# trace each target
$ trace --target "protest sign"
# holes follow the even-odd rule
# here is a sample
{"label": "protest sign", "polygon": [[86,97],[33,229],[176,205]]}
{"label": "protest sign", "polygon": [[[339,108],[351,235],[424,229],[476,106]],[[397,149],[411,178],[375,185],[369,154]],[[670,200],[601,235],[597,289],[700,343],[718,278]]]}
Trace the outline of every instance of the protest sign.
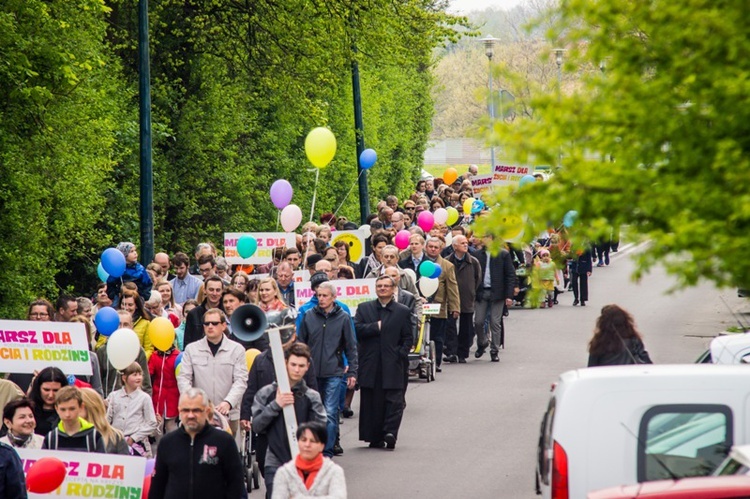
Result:
{"label": "protest sign", "polygon": [[491,188],[493,184],[494,175],[494,174],[480,175],[476,175],[471,178],[472,187],[475,198],[481,198],[483,194],[487,193]]}
{"label": "protest sign", "polygon": [[439,303],[424,303],[423,306],[423,312],[422,310],[423,315],[438,315],[440,312],[441,304]]}
{"label": "protest sign", "polygon": [[[228,264],[232,265],[247,264],[257,265],[270,263],[272,261],[273,251],[276,247],[282,247],[291,248],[296,246],[295,233],[262,233],[242,232],[224,233],[224,256]],[[257,242],[257,248],[254,254],[248,258],[244,258],[240,257],[237,251],[237,244],[239,239],[246,235],[251,236],[255,238]]]}
{"label": "protest sign", "polygon": [[137,457],[109,454],[17,448],[15,448],[22,461],[24,474],[28,473],[29,468],[38,460],[45,457],[54,457],[65,463],[67,471],[65,479],[59,488],[49,494],[29,494],[29,498],[52,496],[62,498],[70,498],[105,497],[141,499],[146,466],[146,459],[142,457]]}
{"label": "protest sign", "polygon": [[293,272],[293,282],[297,282],[310,281],[310,272],[307,270],[299,270]]}
{"label": "protest sign", "polygon": [[365,234],[360,230],[347,230],[345,231],[336,231],[332,233],[331,246],[333,246],[339,240],[343,241],[349,246],[349,260],[357,264],[365,255]]}
{"label": "protest sign", "polygon": [[59,367],[65,374],[82,375],[92,375],[88,338],[84,324],[80,323],[33,321],[20,321],[0,320],[0,372],[11,373],[33,373],[50,366]]}
{"label": "protest sign", "polygon": [[[337,288],[337,294],[336,299],[347,305],[350,309],[352,316],[356,313],[356,309],[359,304],[366,301],[370,301],[377,298],[375,290],[375,285],[376,279],[358,279],[354,280],[339,280],[329,281]],[[305,282],[295,282],[294,286],[295,290],[295,306],[299,309],[303,304],[308,302],[314,294],[310,286],[310,281]]]}
{"label": "protest sign", "polygon": [[494,169],[492,186],[505,186],[518,184],[523,176],[532,173],[532,170],[528,167],[500,165],[496,165]]}

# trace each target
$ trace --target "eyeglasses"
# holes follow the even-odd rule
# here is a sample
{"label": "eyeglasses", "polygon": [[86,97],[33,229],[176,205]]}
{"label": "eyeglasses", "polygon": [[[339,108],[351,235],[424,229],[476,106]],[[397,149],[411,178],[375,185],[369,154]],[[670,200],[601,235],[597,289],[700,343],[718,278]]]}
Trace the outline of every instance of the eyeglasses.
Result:
{"label": "eyeglasses", "polygon": [[205,326],[217,326],[223,323],[220,321],[204,321],[203,324]]}

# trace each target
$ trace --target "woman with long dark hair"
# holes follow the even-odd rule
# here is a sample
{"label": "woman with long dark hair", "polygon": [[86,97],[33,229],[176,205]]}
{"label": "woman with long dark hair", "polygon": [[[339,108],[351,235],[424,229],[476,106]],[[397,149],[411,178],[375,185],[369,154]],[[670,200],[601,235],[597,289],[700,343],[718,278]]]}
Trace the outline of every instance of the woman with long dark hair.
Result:
{"label": "woman with long dark hair", "polygon": [[636,328],[633,317],[626,311],[617,305],[611,304],[603,307],[597,320],[594,335],[589,344],[589,352],[588,367],[612,365],[641,364],[653,364],[644,346],[641,335]]}
{"label": "woman with long dark hair", "polygon": [[35,433],[39,435],[45,436],[59,423],[59,417],[55,409],[55,397],[58,391],[69,384],[66,376],[58,367],[48,367],[41,370],[32,382],[29,397],[34,404],[33,412],[36,422]]}

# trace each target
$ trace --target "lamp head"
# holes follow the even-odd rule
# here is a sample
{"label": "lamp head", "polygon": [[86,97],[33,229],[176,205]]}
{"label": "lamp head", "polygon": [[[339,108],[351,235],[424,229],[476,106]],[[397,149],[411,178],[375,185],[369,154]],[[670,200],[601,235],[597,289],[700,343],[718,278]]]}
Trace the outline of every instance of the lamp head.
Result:
{"label": "lamp head", "polygon": [[484,45],[485,51],[486,56],[491,60],[494,54],[494,46],[497,39],[491,36],[492,35],[488,35],[481,39]]}

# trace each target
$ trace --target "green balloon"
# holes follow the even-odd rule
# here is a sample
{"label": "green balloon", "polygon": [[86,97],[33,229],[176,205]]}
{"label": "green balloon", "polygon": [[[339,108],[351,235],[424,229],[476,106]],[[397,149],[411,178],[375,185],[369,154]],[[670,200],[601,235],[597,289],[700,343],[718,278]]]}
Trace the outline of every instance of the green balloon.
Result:
{"label": "green balloon", "polygon": [[257,241],[253,236],[245,235],[238,240],[237,247],[237,251],[241,258],[250,258],[256,251],[258,246]]}
{"label": "green balloon", "polygon": [[419,272],[421,276],[425,277],[430,278],[435,271],[435,265],[432,261],[426,260],[419,265]]}

